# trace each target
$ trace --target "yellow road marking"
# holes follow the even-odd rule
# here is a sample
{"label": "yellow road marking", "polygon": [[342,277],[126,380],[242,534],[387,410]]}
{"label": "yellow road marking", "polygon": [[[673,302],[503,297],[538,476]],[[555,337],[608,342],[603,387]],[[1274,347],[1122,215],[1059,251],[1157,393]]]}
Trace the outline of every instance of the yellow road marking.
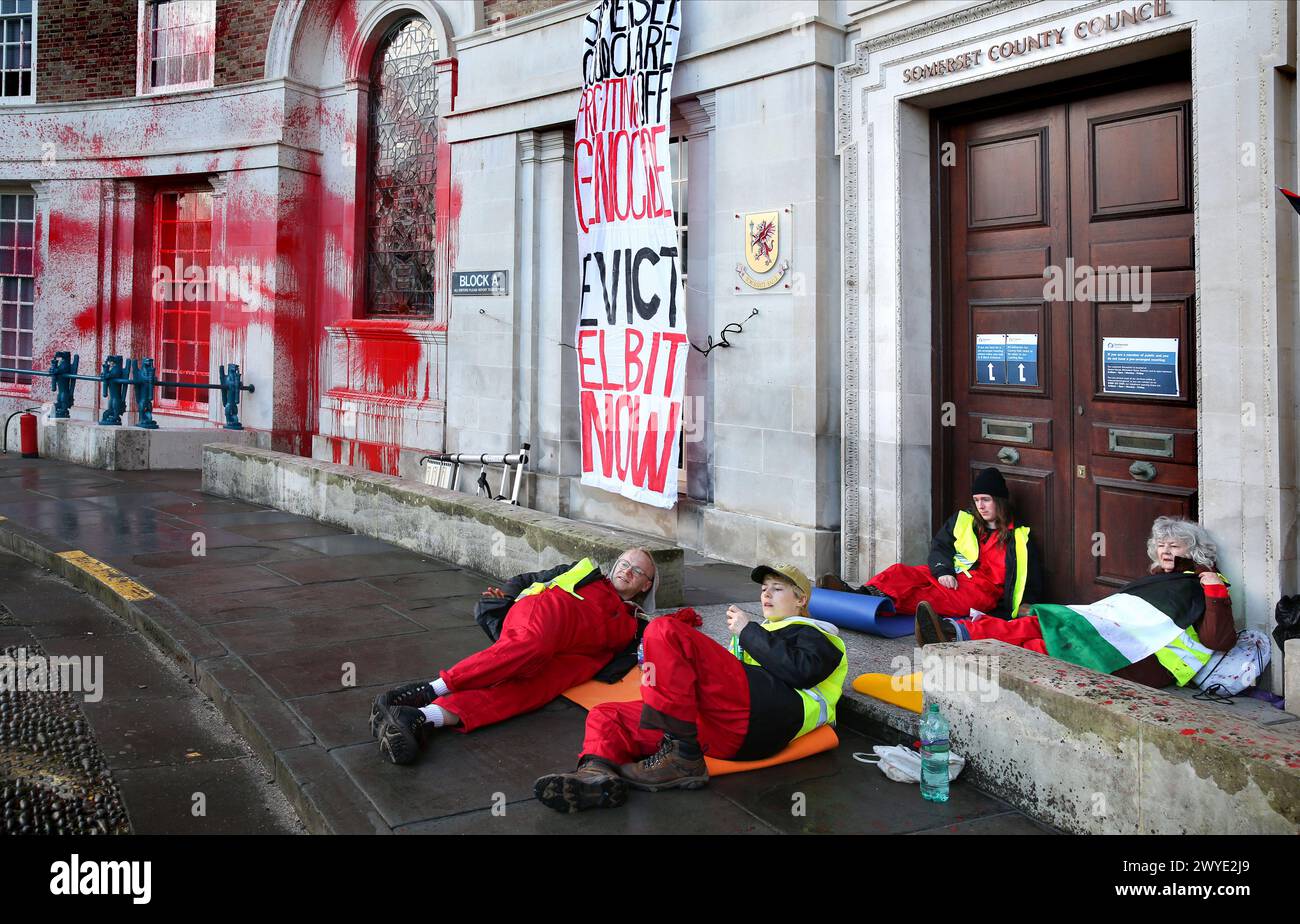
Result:
{"label": "yellow road marking", "polygon": [[124,599],[138,601],[154,598],[153,592],[129,578],[116,569],[78,550],[57,553],[62,558],[107,586]]}

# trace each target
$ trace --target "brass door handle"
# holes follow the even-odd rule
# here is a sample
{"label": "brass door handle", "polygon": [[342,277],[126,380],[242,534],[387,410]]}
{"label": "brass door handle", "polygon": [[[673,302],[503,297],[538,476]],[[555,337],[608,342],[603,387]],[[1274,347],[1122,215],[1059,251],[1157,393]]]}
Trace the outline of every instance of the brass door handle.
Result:
{"label": "brass door handle", "polygon": [[1130,475],[1135,479],[1141,481],[1151,481],[1156,477],[1157,471],[1156,467],[1153,463],[1145,461],[1135,461],[1130,465],[1129,470]]}
{"label": "brass door handle", "polygon": [[1018,463],[1020,459],[1020,454],[1016,449],[1009,447],[1003,447],[998,451],[997,456],[998,460],[1007,465],[1014,465]]}

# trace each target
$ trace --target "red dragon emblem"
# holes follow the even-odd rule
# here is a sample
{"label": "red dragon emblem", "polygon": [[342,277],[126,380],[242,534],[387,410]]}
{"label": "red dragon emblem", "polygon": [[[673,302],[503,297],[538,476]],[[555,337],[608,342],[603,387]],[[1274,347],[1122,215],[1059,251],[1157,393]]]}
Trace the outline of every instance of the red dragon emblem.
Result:
{"label": "red dragon emblem", "polygon": [[750,226],[750,246],[755,260],[765,264],[771,263],[772,255],[775,244],[776,225],[773,221],[764,220]]}

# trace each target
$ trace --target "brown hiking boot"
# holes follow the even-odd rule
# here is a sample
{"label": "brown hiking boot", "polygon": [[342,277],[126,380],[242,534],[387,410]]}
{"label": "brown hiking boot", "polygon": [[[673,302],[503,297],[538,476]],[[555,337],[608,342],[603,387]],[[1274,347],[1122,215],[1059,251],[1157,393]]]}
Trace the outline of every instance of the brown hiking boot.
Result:
{"label": "brown hiking boot", "polygon": [[600,758],[588,757],[581,761],[575,771],[550,774],[538,778],[534,785],[535,797],[549,808],[566,813],[573,813],[592,808],[618,807],[626,803],[627,787],[612,764]]}
{"label": "brown hiking boot", "polygon": [[847,592],[852,593],[857,592],[857,588],[850,585],[844,581],[838,576],[832,573],[828,573],[821,576],[818,580],[816,585],[818,588],[841,592]]}
{"label": "brown hiking boot", "polygon": [[642,791],[655,792],[666,789],[700,789],[708,782],[708,771],[703,755],[693,759],[681,755],[682,741],[666,734],[657,752],[640,761],[622,765],[619,771],[628,786]]}
{"label": "brown hiking boot", "polygon": [[915,620],[915,637],[918,648],[930,644],[951,642],[956,640],[956,631],[952,626],[938,616],[927,602],[922,602],[918,604]]}

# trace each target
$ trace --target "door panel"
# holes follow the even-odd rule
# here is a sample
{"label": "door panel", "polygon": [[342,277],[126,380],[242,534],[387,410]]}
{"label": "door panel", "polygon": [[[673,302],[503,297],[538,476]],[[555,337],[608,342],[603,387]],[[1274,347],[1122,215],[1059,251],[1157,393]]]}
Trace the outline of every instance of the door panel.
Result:
{"label": "door panel", "polygon": [[[1044,269],[1067,254],[1068,229],[1067,118],[1061,106],[947,126],[947,139],[955,143],[959,163],[948,174],[947,225],[951,230],[947,256],[952,310],[943,369],[959,411],[955,425],[939,437],[948,440],[945,494],[951,507],[968,506],[974,473],[992,465],[1003,472],[1021,516],[1042,537],[1068,528],[1072,498],[1067,474],[1072,461],[1068,423],[1063,446],[1053,424],[1067,420],[1071,392],[1068,355],[1058,362],[1058,350],[1068,350],[1070,327],[1067,307],[1044,300]],[[1008,381],[1005,371],[997,382],[977,368],[976,346],[979,335],[1030,334],[1038,337],[1037,385]],[[1069,542],[1041,544],[1049,574],[1070,574],[1072,565]]]}
{"label": "door panel", "polygon": [[[1144,298],[1115,285],[1094,300],[1073,303],[1074,457],[1088,476],[1075,479],[1075,589],[1082,599],[1096,599],[1149,570],[1144,548],[1153,518],[1166,514],[1194,516],[1197,487],[1193,235],[1188,156],[1190,85],[1183,80],[1083,100],[1069,105],[1072,222],[1071,253],[1091,255],[1097,266],[1129,267],[1138,271]],[[1177,397],[1107,394],[1102,347],[1104,338],[1176,340]],[[1105,557],[1092,554],[1103,539]]]}
{"label": "door panel", "polygon": [[[1190,84],[1173,81],[995,117],[941,122],[939,140],[954,142],[959,159],[944,177],[946,327],[942,394],[959,408],[954,425],[937,434],[948,460],[942,489],[948,506],[965,506],[974,472],[996,465],[1006,477],[1022,521],[1034,527],[1044,558],[1048,600],[1093,601],[1147,571],[1145,540],[1156,515],[1196,515],[1196,429],[1193,225],[1189,182]],[[1176,341],[1176,396],[1151,394],[1172,377],[1136,340]],[[1001,335],[1036,336],[1036,382],[1031,355],[1002,346],[1003,366],[996,363]],[[1057,268],[1065,287],[1054,294],[1045,287],[1044,270]],[[1102,354],[1103,337],[1116,340],[1109,359]],[[1137,272],[1091,272],[1099,267]]]}

